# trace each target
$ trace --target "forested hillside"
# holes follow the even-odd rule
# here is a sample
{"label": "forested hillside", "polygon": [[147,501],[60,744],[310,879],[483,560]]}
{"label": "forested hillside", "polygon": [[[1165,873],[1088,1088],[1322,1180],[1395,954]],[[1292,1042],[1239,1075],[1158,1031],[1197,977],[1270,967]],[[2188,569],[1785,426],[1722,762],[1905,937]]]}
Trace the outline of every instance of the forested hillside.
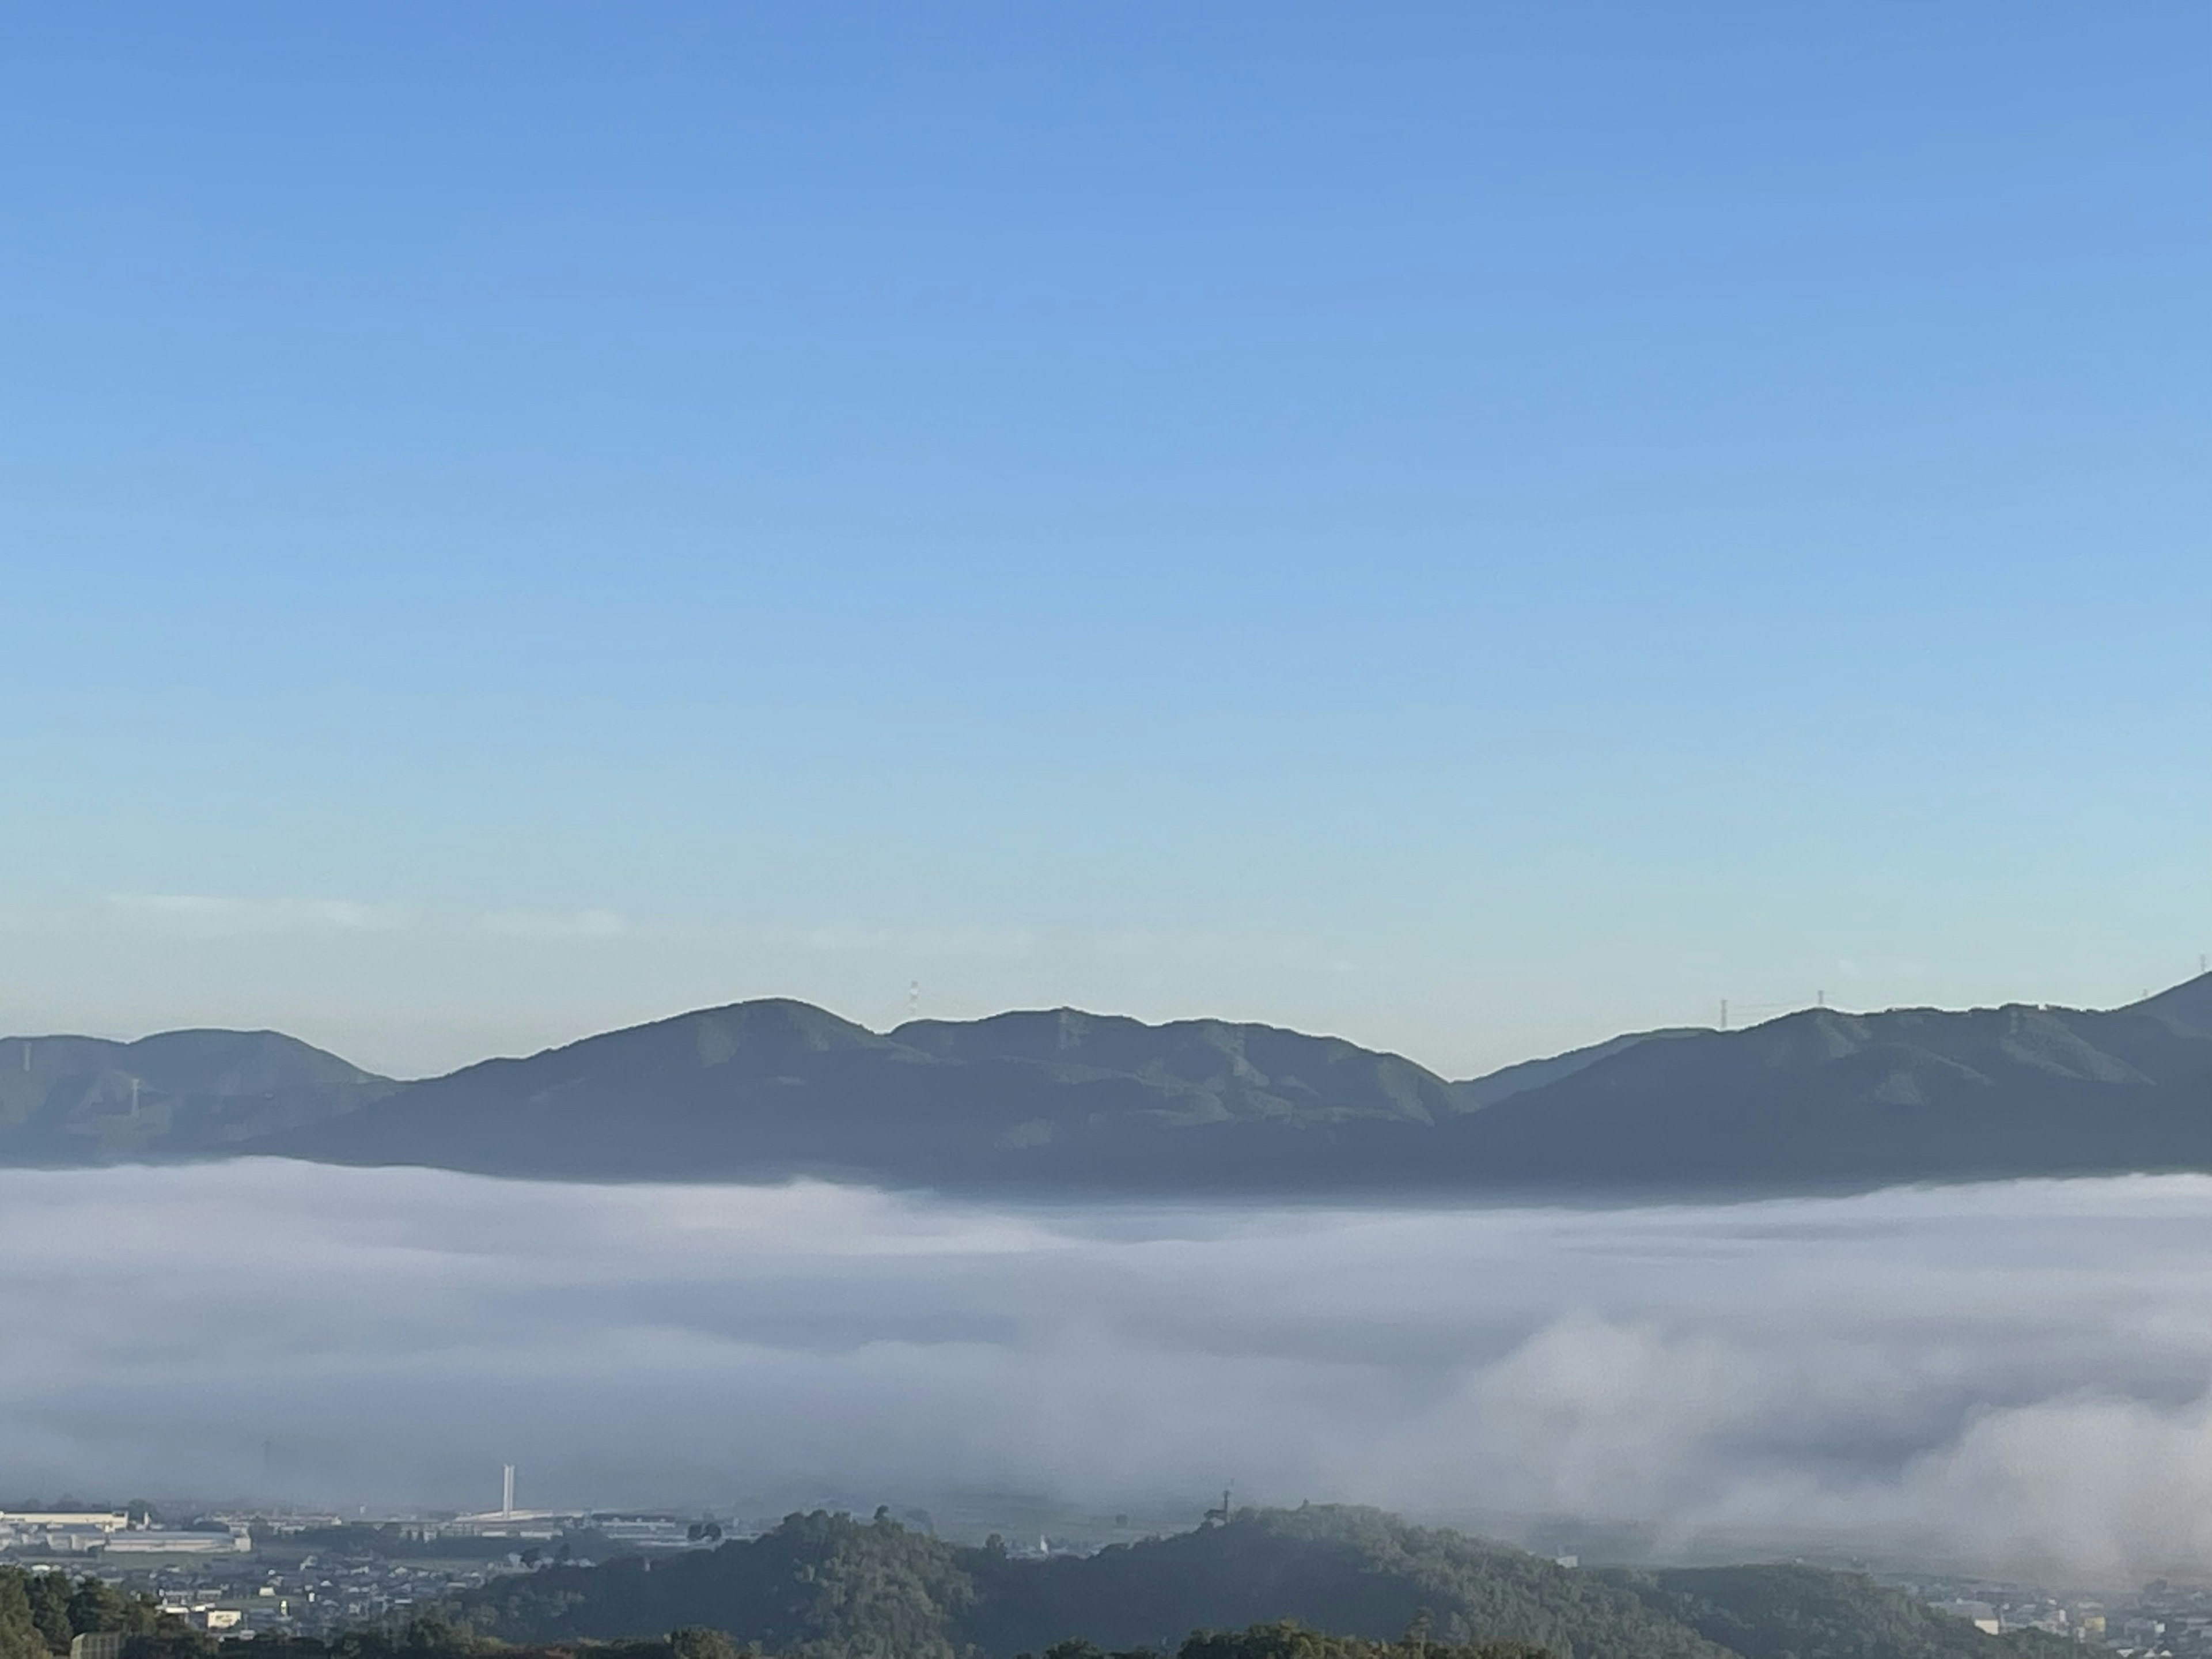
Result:
{"label": "forested hillside", "polygon": [[1678,1620],[1654,1613],[1622,1589],[1527,1553],[1449,1530],[1411,1526],[1378,1510],[1314,1505],[1293,1510],[1242,1510],[1232,1522],[1086,1556],[1033,1562],[981,1555],[969,1565],[978,1594],[961,1632],[991,1656],[1040,1647],[1060,1636],[1079,1635],[1108,1646],[1169,1646],[1195,1627],[1234,1628],[1286,1618],[1330,1632],[1394,1638],[1425,1614],[1431,1635],[1441,1643],[1502,1639],[1541,1645],[1571,1659],[1716,1659],[1712,1649]]}
{"label": "forested hillside", "polygon": [[154,1641],[187,1635],[181,1620],[161,1614],[151,1598],[127,1594],[93,1576],[73,1579],[62,1571],[31,1573],[14,1567],[0,1567],[0,1659],[44,1659],[68,1654],[74,1637],[113,1632]]}
{"label": "forested hillside", "polygon": [[222,1155],[321,1120],[345,1115],[402,1086],[292,1037],[270,1031],[178,1030],[125,1042],[70,1036],[0,1038],[0,1164],[71,1164],[137,1158]]}
{"label": "forested hillside", "polygon": [[1540,1649],[1567,1659],[2016,1659],[2039,1650],[2010,1637],[2001,1641],[1857,1577],[1803,1568],[1747,1567],[1705,1574],[1610,1574],[1577,1570],[1447,1529],[1415,1527],[1374,1510],[1318,1505],[1293,1510],[1244,1510],[1226,1524],[1071,1558],[1017,1560],[995,1549],[956,1547],[878,1517],[872,1523],[823,1513],[793,1516],[767,1535],[650,1566],[635,1559],[507,1579],[457,1598],[454,1615],[482,1632],[533,1644],[647,1638],[684,1626],[709,1626],[765,1651],[838,1659],[893,1653],[902,1659],[1005,1659],[1074,1641],[1109,1651],[1175,1652],[1194,1631],[1246,1631],[1255,1659],[1274,1653],[1283,1620],[1336,1637],[1395,1642],[1411,1630],[1437,1648],[1492,1644],[1493,1654]]}
{"label": "forested hillside", "polygon": [[1790,1565],[1641,1572],[1578,1571],[1447,1529],[1418,1528],[1370,1509],[1315,1507],[1239,1512],[1227,1525],[1048,1562],[1011,1559],[1001,1550],[957,1547],[892,1522],[819,1513],[792,1516],[769,1534],[652,1565],[641,1558],[504,1579],[456,1598],[446,1613],[328,1638],[221,1643],[96,1580],[0,1568],[0,1659],[58,1659],[75,1636],[113,1631],[131,1637],[124,1659],[738,1659],[741,1650],[801,1659],[1090,1659],[1178,1653],[1180,1659],[2067,1659],[2072,1644],[2035,1634],[1996,1638],[1863,1577]]}
{"label": "forested hillside", "polygon": [[1802,1011],[1745,1030],[1644,1033],[1452,1084],[1402,1057],[1275,1028],[1200,1019],[1157,1025],[1066,1009],[908,1024],[881,1036],[805,1004],[770,1000],[708,1010],[422,1083],[350,1112],[266,1137],[265,1149],[343,1162],[429,1164],[505,1175],[760,1179],[804,1173],[950,1188],[1260,1193],[1797,1188],[2212,1166],[2212,975],[2124,1009],[2100,1012],[2020,1005],[1978,1010]]}
{"label": "forested hillside", "polygon": [[2054,1636],[2027,1631],[1991,1639],[1971,1624],[1862,1575],[1787,1565],[1608,1572],[1604,1576],[1639,1597],[1646,1605],[1697,1630],[1705,1638],[1747,1659],[1986,1659],[2009,1648],[2017,1656],[2055,1659],[2078,1652],[2073,1644]]}
{"label": "forested hillside", "polygon": [[1066,1009],[908,1024],[882,1035],[805,1003],[775,999],[703,1010],[416,1083],[396,1084],[273,1033],[184,1032],[123,1045],[62,1037],[0,1040],[0,1163],[52,1164],[263,1153],[351,1164],[406,1164],[555,1179],[769,1181],[805,1176],[972,1192],[1286,1195],[1826,1190],[1907,1182],[2212,1168],[2212,975],[2125,1008],[2097,1012],[2023,1005],[1965,1011],[1806,1009],[1747,1030],[1644,1032],[1455,1084],[1399,1055],[1265,1025],[1200,1019],[1157,1024]]}

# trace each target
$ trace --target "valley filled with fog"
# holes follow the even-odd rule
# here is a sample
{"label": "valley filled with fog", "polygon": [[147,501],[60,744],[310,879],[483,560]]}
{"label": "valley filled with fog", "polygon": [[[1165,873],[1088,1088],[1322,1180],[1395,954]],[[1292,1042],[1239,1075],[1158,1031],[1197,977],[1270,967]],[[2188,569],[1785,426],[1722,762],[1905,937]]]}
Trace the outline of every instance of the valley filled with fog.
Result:
{"label": "valley filled with fog", "polygon": [[526,1504],[691,1506],[754,1516],[815,1504],[927,1506],[942,1517],[1019,1498],[1188,1522],[1231,1481],[1241,1503],[1359,1500],[1541,1543],[1678,1560],[1811,1552],[2132,1578],[2203,1556],[2212,1535],[2212,1177],[2013,1183],[1717,1206],[1386,1209],[979,1205],[842,1187],[586,1186],[256,1160],[173,1168],[0,1171],[0,1315],[14,1335],[0,1358],[0,1502],[64,1492],[379,1506],[491,1503],[501,1462],[520,1465]]}

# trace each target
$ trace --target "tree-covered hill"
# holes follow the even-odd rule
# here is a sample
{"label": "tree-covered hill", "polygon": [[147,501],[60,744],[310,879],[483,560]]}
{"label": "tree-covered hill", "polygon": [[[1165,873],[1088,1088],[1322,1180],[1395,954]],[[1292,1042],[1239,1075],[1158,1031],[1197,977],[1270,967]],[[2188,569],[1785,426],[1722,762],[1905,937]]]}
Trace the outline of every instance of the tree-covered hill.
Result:
{"label": "tree-covered hill", "polygon": [[802,1659],[1125,1659],[1162,1654],[1205,1659],[2067,1659],[2073,1644],[2033,1633],[1996,1638],[1862,1576],[1788,1565],[1662,1571],[1578,1571],[1447,1529],[1418,1528],[1370,1509],[1243,1510],[1226,1525],[1049,1562],[1011,1559],[1000,1550],[957,1547],[890,1522],[819,1513],[792,1516],[769,1534],[650,1565],[636,1557],[592,1568],[552,1568],[463,1594],[440,1616],[314,1638],[267,1636],[252,1643],[216,1641],[100,1581],[0,1567],[0,1659],[61,1659],[74,1636],[111,1632],[129,1636],[123,1659],[732,1659],[748,1652]]}
{"label": "tree-covered hill", "polygon": [[270,1138],[267,1150],[343,1163],[434,1164],[507,1176],[761,1178],[805,1174],[943,1187],[1204,1188],[1298,1184],[1318,1158],[1382,1173],[1400,1167],[1441,1121],[1468,1108],[1443,1079],[1401,1057],[1277,1028],[1200,1019],[1158,1025],[1067,1010],[1006,1014],[974,1022],[919,1021],[881,1035],[800,1002],[771,1000],[710,1009],[583,1041],[523,1060],[493,1061],[412,1085],[362,1111]]}
{"label": "tree-covered hill", "polygon": [[550,1569],[463,1594],[453,1613],[479,1632],[511,1641],[538,1644],[645,1638],[684,1626],[709,1626],[765,1651],[837,1659],[895,1654],[901,1659],[1003,1659],[1077,1640],[1109,1651],[1175,1652],[1192,1631],[1274,1630],[1284,1620],[1338,1637],[1395,1642],[1412,1629],[1437,1646],[1545,1650],[1567,1659],[2033,1659],[2033,1645],[1994,1638],[1859,1577],[1798,1567],[1747,1567],[1709,1573],[1640,1575],[1581,1571],[1447,1529],[1415,1527],[1375,1510],[1316,1505],[1294,1510],[1242,1510],[1226,1525],[1109,1549],[1090,1557],[1026,1560],[915,1534],[881,1516],[872,1523],[823,1513],[792,1516],[769,1534],[673,1560]]}
{"label": "tree-covered hill", "polygon": [[1879,1185],[1883,1182],[2212,1168],[2212,975],[2129,1007],[2101,1012],[2020,1005],[1972,1010],[1899,1009],[1864,1015],[1810,1008],[1741,1031],[1699,1033],[1636,1044],[1443,1127],[1437,1155],[1449,1166],[1483,1166],[1495,1179],[1688,1188]]}
{"label": "tree-covered hill", "polygon": [[1746,1659],[1987,1659],[2008,1648],[2021,1659],[2055,1659],[2077,1652],[2074,1644],[2033,1631],[1993,1639],[1969,1623],[1859,1574],[1788,1565],[1609,1572],[1605,1575],[1647,1604]]}
{"label": "tree-covered hill", "polygon": [[[1544,1649],[1512,1642],[1455,1644],[1436,1642],[1419,1621],[1395,1642],[1315,1632],[1288,1620],[1234,1632],[1195,1631],[1177,1650],[1177,1659],[1556,1659]],[[1087,1641],[1076,1640],[1049,1649],[1042,1659],[1133,1659],[1133,1656],[1106,1656]]]}
{"label": "tree-covered hill", "polygon": [[417,1084],[352,1111],[265,1137],[264,1149],[342,1162],[428,1164],[508,1176],[767,1179],[802,1173],[950,1188],[1243,1194],[1820,1188],[1911,1181],[2212,1167],[2212,975],[2127,1008],[2102,1012],[2023,1006],[1981,1010],[1802,1011],[1746,1030],[1643,1033],[1470,1081],[1452,1084],[1401,1056],[1262,1025],[1196,1019],[1158,1025],[1064,1010],[908,1024],[881,1035],[800,1003],[769,1000],[701,1012]]}
{"label": "tree-covered hill", "polygon": [[1237,1628],[1287,1618],[1328,1632],[1394,1638],[1426,1613],[1433,1637],[1447,1644],[1498,1638],[1539,1645],[1570,1659],[1717,1659],[1712,1649],[1680,1622],[1652,1612],[1621,1589],[1529,1553],[1447,1529],[1414,1527],[1376,1509],[1328,1505],[1287,1510],[1243,1510],[1228,1524],[1103,1551],[1094,1556],[1034,1561],[986,1557],[971,1564],[978,1595],[962,1631],[988,1655],[1041,1647],[1056,1636],[1079,1635],[1109,1646],[1171,1646],[1182,1633],[1198,1627]]}
{"label": "tree-covered hill", "polygon": [[555,1567],[520,1578],[502,1579],[454,1600],[457,1616],[483,1633],[514,1642],[551,1643],[647,1637],[683,1626],[712,1627],[769,1652],[833,1656],[892,1652],[905,1659],[954,1659],[961,1649],[958,1632],[976,1595],[968,1561],[979,1555],[880,1518],[872,1524],[819,1512],[793,1516],[760,1538],[732,1541],[713,1551],[654,1562],[634,1556],[593,1567]]}
{"label": "tree-covered hill", "polygon": [[221,1155],[279,1133],[349,1112],[402,1086],[289,1036],[270,1031],[179,1030],[125,1042],[71,1036],[0,1038],[0,1164],[71,1164],[142,1158]]}
{"label": "tree-covered hill", "polygon": [[1284,1196],[1820,1191],[1915,1181],[2212,1169],[2212,975],[2123,1009],[1804,1010],[1747,1030],[1644,1032],[1454,1084],[1401,1056],[1266,1025],[1199,1019],[1156,1024],[1066,1009],[908,1024],[880,1034],[804,1003],[775,999],[703,1010],[418,1082],[397,1084],[270,1033],[184,1032],[123,1045],[64,1037],[0,1040],[0,1164],[54,1164],[264,1153],[344,1164],[422,1165],[526,1178],[766,1181],[802,1175],[981,1193]]}

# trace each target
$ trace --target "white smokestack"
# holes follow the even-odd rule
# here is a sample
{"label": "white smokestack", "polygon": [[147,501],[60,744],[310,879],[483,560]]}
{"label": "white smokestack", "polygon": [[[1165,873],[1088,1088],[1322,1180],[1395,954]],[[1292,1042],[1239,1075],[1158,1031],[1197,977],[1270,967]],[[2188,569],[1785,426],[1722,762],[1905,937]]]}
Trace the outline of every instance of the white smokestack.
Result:
{"label": "white smokestack", "polygon": [[503,1477],[501,1512],[502,1517],[511,1518],[514,1515],[515,1466],[511,1463],[503,1465]]}

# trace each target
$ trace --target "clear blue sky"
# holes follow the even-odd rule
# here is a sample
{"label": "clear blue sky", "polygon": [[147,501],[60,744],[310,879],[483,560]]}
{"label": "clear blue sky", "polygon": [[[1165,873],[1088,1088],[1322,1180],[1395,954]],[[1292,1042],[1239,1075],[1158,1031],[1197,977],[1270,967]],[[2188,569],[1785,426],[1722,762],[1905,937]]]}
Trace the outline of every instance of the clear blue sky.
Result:
{"label": "clear blue sky", "polygon": [[2212,942],[2212,15],[2196,6],[592,5],[19,9],[0,33],[0,1030],[274,1024],[406,1072],[747,994],[800,994],[879,1026],[901,1016],[1067,1002],[1155,1017],[1211,1012],[1335,1030],[1460,1073],[1627,1028],[1795,1004],[2120,1000],[2191,971]]}

